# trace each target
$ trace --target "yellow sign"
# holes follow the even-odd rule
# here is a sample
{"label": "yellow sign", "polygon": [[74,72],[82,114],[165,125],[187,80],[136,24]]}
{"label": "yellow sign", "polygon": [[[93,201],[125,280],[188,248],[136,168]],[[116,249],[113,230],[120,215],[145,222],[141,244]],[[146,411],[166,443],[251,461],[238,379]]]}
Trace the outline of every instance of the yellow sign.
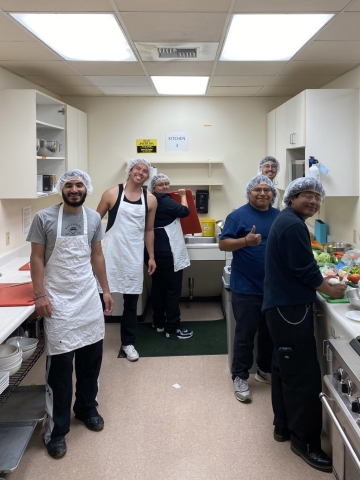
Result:
{"label": "yellow sign", "polygon": [[137,153],[157,153],[157,140],[155,139],[137,139],[136,141]]}

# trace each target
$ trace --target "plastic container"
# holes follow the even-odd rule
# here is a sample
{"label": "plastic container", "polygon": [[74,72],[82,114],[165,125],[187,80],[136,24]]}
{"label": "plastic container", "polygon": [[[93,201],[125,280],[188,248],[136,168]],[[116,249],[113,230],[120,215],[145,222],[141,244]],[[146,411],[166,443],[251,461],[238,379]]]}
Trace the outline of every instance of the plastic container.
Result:
{"label": "plastic container", "polygon": [[320,171],[318,167],[314,164],[309,168],[309,176],[316,179],[320,180]]}
{"label": "plastic container", "polygon": [[202,236],[207,237],[214,237],[215,235],[215,219],[202,219],[204,220],[200,220],[202,231]]}

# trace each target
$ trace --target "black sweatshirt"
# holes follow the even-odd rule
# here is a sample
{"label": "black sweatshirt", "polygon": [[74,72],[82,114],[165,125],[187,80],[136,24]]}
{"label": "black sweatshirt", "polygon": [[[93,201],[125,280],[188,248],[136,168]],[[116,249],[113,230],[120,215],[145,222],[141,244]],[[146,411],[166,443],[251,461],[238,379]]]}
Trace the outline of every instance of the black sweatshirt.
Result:
{"label": "black sweatshirt", "polygon": [[265,260],[265,273],[263,311],[278,307],[311,303],[316,301],[316,288],[321,285],[323,279],[313,255],[308,228],[302,218],[293,210],[289,207],[279,213],[273,224],[268,237]]}

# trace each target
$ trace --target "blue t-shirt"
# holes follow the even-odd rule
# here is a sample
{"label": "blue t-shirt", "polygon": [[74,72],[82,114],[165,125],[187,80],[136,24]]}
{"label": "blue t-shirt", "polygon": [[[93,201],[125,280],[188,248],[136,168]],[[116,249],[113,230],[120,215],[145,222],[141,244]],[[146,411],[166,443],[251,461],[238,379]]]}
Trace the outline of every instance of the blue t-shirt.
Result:
{"label": "blue t-shirt", "polygon": [[255,234],[261,234],[262,240],[260,244],[255,247],[249,246],[233,251],[233,258],[231,266],[230,289],[236,293],[248,295],[263,295],[264,286],[265,267],[264,269],[266,244],[269,232],[273,222],[280,212],[276,209],[271,207],[267,211],[258,210],[247,203],[227,216],[220,238],[222,240],[230,238],[242,238],[249,234],[254,225],[256,226]]}

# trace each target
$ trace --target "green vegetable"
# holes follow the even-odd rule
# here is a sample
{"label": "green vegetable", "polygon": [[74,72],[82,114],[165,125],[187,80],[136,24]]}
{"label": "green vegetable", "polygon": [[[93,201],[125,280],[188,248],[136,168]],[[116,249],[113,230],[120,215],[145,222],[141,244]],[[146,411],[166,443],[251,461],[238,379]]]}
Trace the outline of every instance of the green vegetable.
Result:
{"label": "green vegetable", "polygon": [[318,257],[317,262],[322,263],[332,263],[332,258],[330,254],[324,252],[318,255]]}
{"label": "green vegetable", "polygon": [[[360,268],[359,266],[355,266],[351,268],[350,273],[351,274],[360,274]],[[347,271],[347,269],[346,268],[342,269],[339,273],[340,274],[345,274]]]}

